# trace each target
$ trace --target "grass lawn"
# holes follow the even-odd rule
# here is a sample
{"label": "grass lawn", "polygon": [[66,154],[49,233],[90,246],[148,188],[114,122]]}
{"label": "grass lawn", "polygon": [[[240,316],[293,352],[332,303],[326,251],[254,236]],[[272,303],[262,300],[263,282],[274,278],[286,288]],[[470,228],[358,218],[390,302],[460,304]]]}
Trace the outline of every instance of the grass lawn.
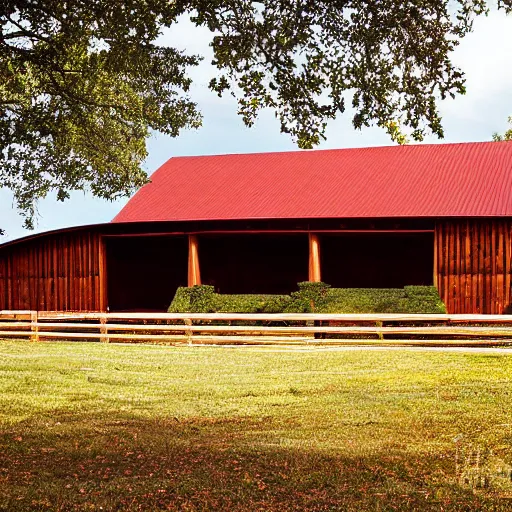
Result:
{"label": "grass lawn", "polygon": [[313,511],[512,510],[512,422],[512,355],[444,353],[408,350],[288,352],[259,348],[177,348],[161,346],[72,343],[37,343],[0,341],[0,511],[68,510],[142,510]]}

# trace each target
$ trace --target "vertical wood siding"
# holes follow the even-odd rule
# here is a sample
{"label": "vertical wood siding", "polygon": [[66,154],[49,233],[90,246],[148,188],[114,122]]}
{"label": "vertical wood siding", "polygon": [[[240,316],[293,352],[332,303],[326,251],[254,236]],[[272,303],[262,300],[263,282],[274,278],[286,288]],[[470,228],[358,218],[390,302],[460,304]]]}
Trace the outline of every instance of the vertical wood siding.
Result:
{"label": "vertical wood siding", "polygon": [[[8,246],[0,250],[0,309],[18,309],[75,311],[104,311],[106,307],[106,270],[104,245],[99,232],[83,231],[41,237],[25,242]],[[504,219],[438,220],[435,232],[435,282],[449,313],[469,313],[502,314],[511,302],[512,220]]]}
{"label": "vertical wood siding", "polygon": [[504,219],[480,219],[478,220],[462,220],[440,221],[436,224],[435,257],[437,269],[436,281],[438,289],[449,313],[462,313],[502,314],[511,303],[511,243],[512,221]]}
{"label": "vertical wood siding", "polygon": [[101,311],[105,309],[103,257],[103,243],[99,234],[85,231],[78,233],[66,233],[59,235],[37,238],[31,241],[4,248],[0,253],[0,309],[22,310],[27,309],[35,310],[80,311]]}

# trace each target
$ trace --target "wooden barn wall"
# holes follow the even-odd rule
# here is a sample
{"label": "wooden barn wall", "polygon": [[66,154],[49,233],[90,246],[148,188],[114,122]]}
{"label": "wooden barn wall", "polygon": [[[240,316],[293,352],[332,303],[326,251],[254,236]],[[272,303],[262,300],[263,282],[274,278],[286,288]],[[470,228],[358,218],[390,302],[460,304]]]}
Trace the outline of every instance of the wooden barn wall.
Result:
{"label": "wooden barn wall", "polygon": [[102,241],[98,233],[80,232],[37,238],[29,242],[11,246],[0,250],[0,309],[23,310],[93,311],[104,310],[105,301],[103,280],[104,256]]}
{"label": "wooden barn wall", "polygon": [[[18,309],[77,311],[103,311],[106,307],[106,270],[104,245],[100,233],[88,230],[40,237],[0,249],[0,309]],[[505,219],[492,219],[459,220],[438,220],[435,229],[434,253],[434,280],[449,313],[469,313],[502,314],[511,306],[512,248],[512,221]]]}
{"label": "wooden barn wall", "polygon": [[462,313],[502,314],[511,304],[511,242],[512,222],[505,219],[483,220],[463,220],[441,221],[437,223],[435,237],[435,274],[438,289],[449,313]]}

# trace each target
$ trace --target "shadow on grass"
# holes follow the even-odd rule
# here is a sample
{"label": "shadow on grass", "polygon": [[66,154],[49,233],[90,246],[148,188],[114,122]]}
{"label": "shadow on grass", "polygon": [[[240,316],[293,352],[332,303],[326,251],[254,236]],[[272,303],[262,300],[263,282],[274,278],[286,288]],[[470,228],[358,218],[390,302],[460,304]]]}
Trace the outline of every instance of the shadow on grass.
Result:
{"label": "shadow on grass", "polygon": [[182,421],[174,418],[154,420],[136,419],[113,413],[106,417],[56,412],[52,417],[34,419],[0,432],[0,511],[71,510],[175,510],[284,511],[445,510],[461,511],[510,510],[512,503],[498,494],[477,495],[456,485],[452,453],[410,461],[404,452],[346,456],[350,451],[339,450],[340,455],[322,453],[305,443],[289,448],[270,420],[256,421],[252,418],[209,419],[199,418]]}

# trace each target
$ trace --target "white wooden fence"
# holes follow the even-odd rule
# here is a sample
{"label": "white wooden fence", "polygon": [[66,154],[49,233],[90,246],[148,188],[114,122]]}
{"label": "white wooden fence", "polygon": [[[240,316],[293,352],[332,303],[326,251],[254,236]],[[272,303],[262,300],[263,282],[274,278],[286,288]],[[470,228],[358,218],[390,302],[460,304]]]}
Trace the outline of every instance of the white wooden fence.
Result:
{"label": "white wooden fence", "polygon": [[73,340],[111,342],[133,342],[140,341],[176,344],[307,344],[330,345],[336,344],[465,345],[512,345],[512,315],[435,315],[413,314],[179,314],[157,313],[89,313],[10,311],[0,311],[0,338],[28,339],[32,341],[49,340]]}

